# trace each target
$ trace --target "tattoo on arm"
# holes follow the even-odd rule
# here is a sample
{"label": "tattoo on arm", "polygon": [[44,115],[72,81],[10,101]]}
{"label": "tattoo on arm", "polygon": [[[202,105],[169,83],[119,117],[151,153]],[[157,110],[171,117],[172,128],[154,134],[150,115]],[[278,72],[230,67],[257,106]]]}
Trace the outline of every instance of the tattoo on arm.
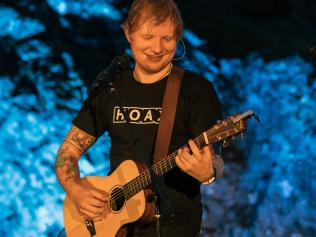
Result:
{"label": "tattoo on arm", "polygon": [[68,140],[72,141],[77,148],[83,153],[94,143],[95,139],[94,137],[86,133],[74,126],[73,126],[68,135],[66,138]]}
{"label": "tattoo on arm", "polygon": [[55,167],[57,176],[62,186],[64,187],[67,182],[68,181],[72,179],[75,180],[79,180],[80,175],[79,174],[78,161],[73,155],[70,149],[70,145],[65,142],[64,142],[62,146],[60,148],[58,152]]}
{"label": "tattoo on arm", "polygon": [[56,174],[59,181],[61,185],[65,188],[66,183],[70,180],[79,180],[80,176],[78,164],[78,160],[87,149],[94,143],[95,139],[94,137],[73,126],[67,135],[65,140],[60,147],[59,152],[58,150],[55,166]]}

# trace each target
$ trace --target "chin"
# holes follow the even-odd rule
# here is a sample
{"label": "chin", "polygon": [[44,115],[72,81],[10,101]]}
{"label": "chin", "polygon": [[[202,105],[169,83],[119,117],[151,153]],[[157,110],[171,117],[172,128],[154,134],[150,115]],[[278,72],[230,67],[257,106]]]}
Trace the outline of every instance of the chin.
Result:
{"label": "chin", "polygon": [[165,66],[155,66],[157,67],[153,66],[147,66],[145,67],[148,72],[153,73],[157,73],[164,69]]}
{"label": "chin", "polygon": [[154,72],[158,72],[164,69],[170,62],[149,62],[148,64],[147,62],[145,68],[150,71]]}

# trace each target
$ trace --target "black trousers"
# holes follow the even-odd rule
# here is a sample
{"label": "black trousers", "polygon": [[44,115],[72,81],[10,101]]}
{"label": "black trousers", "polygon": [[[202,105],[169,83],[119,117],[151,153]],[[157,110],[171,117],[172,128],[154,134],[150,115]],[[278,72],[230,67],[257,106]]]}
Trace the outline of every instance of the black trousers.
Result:
{"label": "black trousers", "polygon": [[[176,213],[175,220],[166,219],[162,218],[160,222],[160,237],[199,237],[200,235],[201,223],[202,215],[201,211],[197,210],[197,211],[189,213],[191,214],[185,213]],[[158,237],[157,229],[157,225],[156,221],[153,223],[133,229],[130,230],[127,237]]]}

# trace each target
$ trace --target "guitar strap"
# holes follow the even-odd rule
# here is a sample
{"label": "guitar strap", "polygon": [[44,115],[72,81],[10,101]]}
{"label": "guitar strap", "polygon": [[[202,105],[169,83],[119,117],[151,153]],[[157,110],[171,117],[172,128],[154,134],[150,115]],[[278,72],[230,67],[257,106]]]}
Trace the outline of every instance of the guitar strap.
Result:
{"label": "guitar strap", "polygon": [[[153,162],[154,164],[158,162],[167,156],[168,150],[170,143],[176,112],[178,97],[179,93],[184,70],[177,67],[173,66],[169,77],[167,83],[164,94],[162,106],[162,111],[160,117],[156,139],[154,151]],[[169,215],[173,220],[175,215],[169,199],[167,191],[165,190],[164,183],[160,182],[160,197],[157,204],[157,197],[155,198],[156,202],[156,208],[155,212],[157,237],[161,237],[160,220],[160,208],[163,214]]]}
{"label": "guitar strap", "polygon": [[167,83],[164,94],[162,106],[162,110],[156,138],[156,141],[154,150],[153,163],[157,163],[163,158],[167,156],[168,150],[170,143],[176,111],[178,96],[182,79],[183,73],[184,75],[184,70],[178,67],[173,66],[169,77]]}

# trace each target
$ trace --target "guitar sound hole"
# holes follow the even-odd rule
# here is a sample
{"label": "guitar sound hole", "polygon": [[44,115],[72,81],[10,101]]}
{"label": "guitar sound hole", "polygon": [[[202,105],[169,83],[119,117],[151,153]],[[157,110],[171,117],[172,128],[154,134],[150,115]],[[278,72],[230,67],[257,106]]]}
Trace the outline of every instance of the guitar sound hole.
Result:
{"label": "guitar sound hole", "polygon": [[125,202],[125,197],[123,189],[119,187],[116,187],[111,193],[111,197],[109,201],[110,201],[110,208],[114,211],[119,211],[123,206]]}

